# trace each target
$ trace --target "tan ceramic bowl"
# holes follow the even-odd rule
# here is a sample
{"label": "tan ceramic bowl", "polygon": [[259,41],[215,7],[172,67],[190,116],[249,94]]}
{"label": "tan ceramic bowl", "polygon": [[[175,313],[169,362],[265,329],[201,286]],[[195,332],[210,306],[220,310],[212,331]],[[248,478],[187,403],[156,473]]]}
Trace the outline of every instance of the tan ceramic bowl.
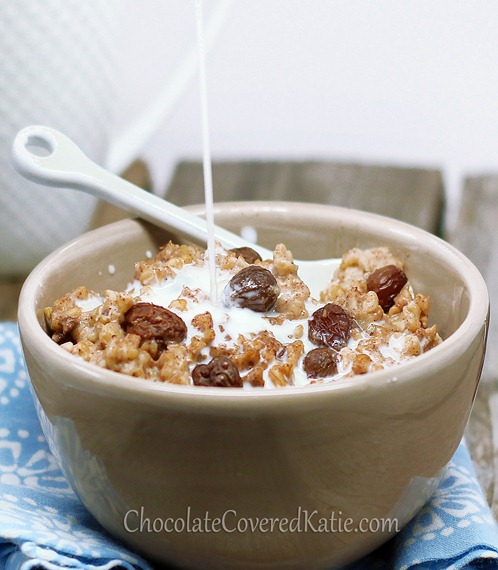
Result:
{"label": "tan ceramic bowl", "polygon": [[[83,502],[107,530],[149,558],[194,568],[328,568],[357,559],[383,543],[404,525],[430,496],[461,439],[477,389],[484,354],[488,307],[487,289],[479,273],[464,256],[444,242],[416,228],[375,215],[321,205],[253,202],[217,205],[217,223],[237,232],[245,225],[257,227],[260,244],[270,247],[284,241],[298,258],[339,257],[347,248],[387,245],[405,262],[407,273],[416,290],[431,294],[432,321],[438,323],[444,342],[416,360],[396,368],[322,386],[295,389],[246,391],[153,384],[83,363],[51,341],[42,329],[40,311],[62,294],[83,283],[95,290],[122,289],[133,271],[133,263],[170,236],[137,221],[122,221],[82,236],[43,261],[28,278],[20,298],[19,325],[26,358],[45,433],[68,478]],[[383,518],[394,521],[391,527],[373,532],[350,529],[381,526]]]}

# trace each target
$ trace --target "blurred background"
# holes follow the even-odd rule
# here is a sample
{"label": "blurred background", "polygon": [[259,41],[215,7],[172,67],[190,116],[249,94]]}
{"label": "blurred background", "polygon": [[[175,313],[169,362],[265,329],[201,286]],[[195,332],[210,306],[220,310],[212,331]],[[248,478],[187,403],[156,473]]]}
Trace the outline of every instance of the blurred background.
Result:
{"label": "blurred background", "polygon": [[[464,177],[498,172],[498,154],[495,142],[498,127],[498,3],[491,1],[419,0],[371,2],[367,0],[203,0],[211,148],[215,162],[233,161],[241,166],[214,168],[214,199],[290,198],[316,200],[377,211],[440,232],[442,215],[447,236],[455,227]],[[24,276],[48,253],[90,227],[113,220],[108,214],[95,220],[96,199],[69,190],[48,190],[22,179],[11,163],[10,147],[17,131],[30,124],[42,124],[57,128],[73,139],[94,160],[121,175],[136,158],[143,158],[142,172],[126,175],[139,184],[182,204],[202,201],[202,175],[195,164],[180,170],[179,161],[201,161],[202,149],[195,0],[20,0],[0,3],[0,277]],[[255,164],[249,172],[244,163],[251,160],[271,163],[266,171]],[[440,209],[440,188],[444,186],[446,209]],[[426,212],[417,220],[412,213],[425,204]],[[339,172],[332,165],[346,165]],[[287,170],[275,161],[287,162]]]}
{"label": "blurred background", "polygon": [[[242,158],[338,160],[442,169],[447,195],[447,222],[453,223],[463,177],[472,173],[498,172],[498,3],[491,1],[420,0],[371,2],[367,0],[291,0],[251,1],[204,0],[205,17],[218,19],[219,30],[206,58],[212,152],[216,159],[238,159]],[[119,63],[122,79],[115,128],[118,135],[170,79],[171,92],[177,90],[182,96],[170,100],[164,121],[141,153],[150,167],[156,191],[166,188],[178,158],[200,159],[201,143],[198,81],[196,75],[181,76],[180,66],[185,66],[196,42],[193,0],[127,0],[120,33],[121,54]]]}

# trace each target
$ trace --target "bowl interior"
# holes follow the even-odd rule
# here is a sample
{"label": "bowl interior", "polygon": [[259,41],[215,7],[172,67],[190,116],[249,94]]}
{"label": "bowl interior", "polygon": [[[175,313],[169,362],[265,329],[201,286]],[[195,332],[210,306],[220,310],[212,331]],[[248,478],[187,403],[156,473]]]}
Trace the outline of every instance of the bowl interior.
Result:
{"label": "bowl interior", "polygon": [[[371,214],[327,206],[305,204],[249,202],[245,203],[217,204],[216,209],[216,223],[239,234],[244,226],[255,227],[260,245],[272,248],[281,241],[290,248],[296,258],[315,259],[340,256],[351,247],[364,248],[386,246],[405,263],[406,272],[416,292],[429,293],[431,300],[430,323],[437,323],[441,335],[446,339],[455,332],[468,315],[476,269],[468,261],[445,242],[423,231],[399,222]],[[41,310],[63,294],[82,284],[97,292],[109,288],[120,290],[126,286],[134,272],[134,263],[156,252],[159,246],[171,239],[178,241],[175,235],[142,221],[124,220],[89,233],[69,244],[45,260],[37,269],[34,302],[39,321],[43,323]],[[202,213],[203,207],[192,207],[195,212]]]}

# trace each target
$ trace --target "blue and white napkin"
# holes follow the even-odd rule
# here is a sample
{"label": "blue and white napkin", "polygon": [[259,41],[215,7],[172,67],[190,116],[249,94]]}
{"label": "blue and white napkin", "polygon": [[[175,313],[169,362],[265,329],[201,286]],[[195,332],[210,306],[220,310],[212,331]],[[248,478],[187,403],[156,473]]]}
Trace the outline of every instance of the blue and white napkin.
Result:
{"label": "blue and white napkin", "polygon": [[[29,380],[24,366],[17,328],[15,323],[0,323],[0,570],[57,570],[61,568],[100,570],[116,569],[137,570],[152,569],[151,565],[109,536],[85,509],[71,490],[49,450],[38,421],[28,385]],[[477,481],[467,449],[462,442],[438,489],[432,499],[407,527],[392,540],[369,556],[347,569],[354,570],[389,569],[401,570],[498,568],[498,529]]]}

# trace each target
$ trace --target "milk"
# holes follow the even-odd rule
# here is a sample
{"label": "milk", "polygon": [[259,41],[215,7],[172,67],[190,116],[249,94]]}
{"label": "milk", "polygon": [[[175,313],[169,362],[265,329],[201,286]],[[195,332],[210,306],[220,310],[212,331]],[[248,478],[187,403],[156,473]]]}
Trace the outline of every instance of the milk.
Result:
{"label": "milk", "polygon": [[217,273],[215,255],[214,219],[213,200],[213,192],[212,169],[209,129],[205,60],[205,54],[202,13],[202,0],[196,0],[196,14],[197,36],[199,67],[200,100],[201,104],[202,132],[203,162],[204,187],[206,214],[208,233],[207,246],[210,280],[210,293],[211,301],[215,306],[218,302],[217,285]]}

